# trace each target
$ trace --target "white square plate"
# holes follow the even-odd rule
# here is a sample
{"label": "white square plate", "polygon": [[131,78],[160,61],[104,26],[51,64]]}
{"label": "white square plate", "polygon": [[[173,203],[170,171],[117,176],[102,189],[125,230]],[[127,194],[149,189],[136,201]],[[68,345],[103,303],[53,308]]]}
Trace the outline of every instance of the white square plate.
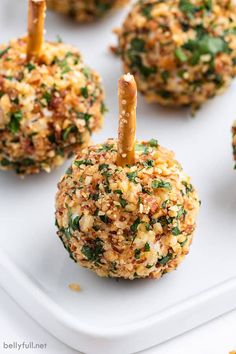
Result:
{"label": "white square plate", "polygon": [[[157,138],[162,145],[175,151],[177,157],[197,188],[202,201],[202,205],[196,233],[190,254],[177,271],[163,277],[160,281],[150,280],[120,281],[99,278],[94,274],[73,263],[69,258],[56,234],[54,223],[54,200],[57,183],[65,170],[66,165],[48,175],[44,173],[21,180],[14,173],[0,172],[0,282],[13,298],[43,326],[64,342],[81,351],[91,354],[127,354],[147,348],[192,328],[236,306],[236,213],[236,174],[233,168],[231,141],[231,125],[236,116],[235,92],[236,86],[235,81],[230,89],[223,95],[210,101],[192,118],[186,110],[167,110],[155,105],[148,105],[140,95],[138,102],[138,138],[144,139]],[[86,62],[101,74],[106,91],[109,111],[106,117],[104,129],[92,139],[96,142],[101,142],[107,138],[116,136],[117,124],[117,82],[121,72],[121,62],[109,53],[108,46],[115,43],[115,37],[111,30],[119,25],[128,8],[97,23],[80,26],[59,15],[48,13],[47,20],[47,38],[54,40],[59,33],[63,40],[80,48]],[[23,35],[26,31],[27,0],[0,0],[0,42],[7,42],[10,38]],[[79,293],[71,291],[67,285],[71,283],[79,283],[82,289]]]}

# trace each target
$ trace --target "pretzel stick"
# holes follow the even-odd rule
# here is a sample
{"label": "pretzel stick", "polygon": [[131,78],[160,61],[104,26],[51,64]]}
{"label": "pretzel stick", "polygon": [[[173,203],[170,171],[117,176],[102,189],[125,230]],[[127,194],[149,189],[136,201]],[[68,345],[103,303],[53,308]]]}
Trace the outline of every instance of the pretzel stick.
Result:
{"label": "pretzel stick", "polygon": [[118,142],[118,147],[117,164],[120,166],[124,166],[128,164],[133,165],[135,161],[135,149],[136,127],[136,118],[137,96],[137,88],[135,80],[133,76],[129,73],[122,76],[119,81],[118,93],[119,99],[119,119]]}
{"label": "pretzel stick", "polygon": [[40,56],[44,39],[44,26],[45,18],[46,4],[45,0],[29,0],[28,7],[28,37],[27,54],[27,58],[29,62],[32,58],[36,59]]}

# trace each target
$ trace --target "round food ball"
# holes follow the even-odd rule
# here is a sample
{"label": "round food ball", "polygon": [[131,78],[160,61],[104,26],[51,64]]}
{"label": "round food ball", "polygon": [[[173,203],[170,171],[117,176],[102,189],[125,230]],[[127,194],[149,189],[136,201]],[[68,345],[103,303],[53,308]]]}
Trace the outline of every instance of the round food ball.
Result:
{"label": "round food ball", "polygon": [[129,0],[72,0],[74,1],[68,0],[47,0],[48,7],[53,10],[68,15],[74,19],[79,22],[89,22],[101,17],[106,13],[113,8],[123,7]]}
{"label": "round food ball", "polygon": [[135,77],[140,92],[151,102],[157,102],[165,106],[191,106],[197,109],[204,101],[221,93],[228,87],[236,73],[236,33],[235,29],[236,17],[236,6],[231,5],[231,1],[175,0],[158,1],[154,0],[143,0],[135,3],[118,34],[119,45],[116,52],[121,55],[125,72],[131,72]]}
{"label": "round food ball", "polygon": [[79,147],[89,143],[91,133],[101,127],[103,119],[104,104],[103,102],[104,96],[99,76],[84,64],[80,54],[74,47],[60,43],[53,43],[45,42],[43,46],[43,54],[38,62],[33,60],[29,62],[26,59],[26,53],[27,39],[12,40],[8,45],[0,45],[0,169],[13,169],[21,175],[37,173],[42,170],[49,172],[52,168],[58,166]]}
{"label": "round food ball", "polygon": [[159,278],[164,274],[173,270],[178,266],[188,252],[195,227],[196,216],[199,208],[199,202],[197,194],[189,179],[184,173],[180,165],[174,158],[174,154],[162,147],[153,139],[148,142],[141,142],[136,144],[135,157],[135,164],[131,166],[120,167],[116,165],[117,153],[117,140],[109,139],[104,144],[91,146],[81,151],[59,184],[56,200],[56,222],[59,236],[72,259],[79,264],[96,272],[99,276],[131,279],[138,278]]}
{"label": "round food ball", "polygon": [[[233,151],[234,159],[236,162],[236,121],[234,121],[232,129],[233,139]],[[236,169],[236,164],[235,167]]]}

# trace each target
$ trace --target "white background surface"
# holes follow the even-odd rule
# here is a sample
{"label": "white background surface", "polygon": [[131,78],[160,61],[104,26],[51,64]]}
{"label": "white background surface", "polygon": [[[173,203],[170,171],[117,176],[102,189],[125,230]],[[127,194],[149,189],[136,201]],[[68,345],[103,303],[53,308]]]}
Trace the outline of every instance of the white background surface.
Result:
{"label": "white background surface", "polygon": [[[140,354],[228,354],[231,350],[236,349],[236,310],[207,324],[185,334],[165,343],[148,350],[140,352]],[[72,354],[79,353],[74,350],[69,348],[50,335],[38,325],[14,303],[4,291],[0,289],[0,354],[17,351],[3,350],[2,346],[3,341],[8,342],[18,341],[19,343],[23,341],[27,342],[32,341],[39,343],[47,344],[47,350],[20,351],[18,352],[32,354],[36,353],[55,354]]]}

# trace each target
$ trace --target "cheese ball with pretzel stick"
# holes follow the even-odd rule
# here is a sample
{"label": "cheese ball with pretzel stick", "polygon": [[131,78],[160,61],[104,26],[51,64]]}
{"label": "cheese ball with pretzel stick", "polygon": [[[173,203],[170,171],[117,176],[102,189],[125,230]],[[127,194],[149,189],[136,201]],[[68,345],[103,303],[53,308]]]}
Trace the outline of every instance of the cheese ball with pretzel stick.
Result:
{"label": "cheese ball with pretzel stick", "polygon": [[136,85],[132,75],[128,74],[121,77],[119,84],[119,99],[120,111],[118,140],[114,139],[109,139],[103,143],[89,147],[80,152],[58,185],[58,190],[56,198],[56,222],[59,237],[72,258],[82,266],[90,269],[103,277],[108,277],[132,279],[137,278],[159,278],[164,274],[173,270],[179,265],[189,250],[195,228],[196,217],[199,207],[198,195],[189,178],[183,171],[181,165],[176,161],[173,153],[159,145],[155,138],[148,141],[135,141],[136,121]]}
{"label": "cheese ball with pretzel stick", "polygon": [[122,28],[117,31],[119,44],[116,50],[121,57],[125,72],[131,72],[135,77],[139,90],[149,102],[157,102],[165,106],[191,106],[194,110],[207,100],[223,92],[228,87],[236,73],[236,34],[235,30],[236,16],[236,9],[231,0],[222,1],[188,0],[170,0],[164,1],[142,0],[136,2],[124,22]]}
{"label": "cheese ball with pretzel stick", "polygon": [[102,17],[112,9],[116,9],[121,7],[125,5],[129,0],[47,0],[47,3],[50,9],[54,10],[60,13],[68,15],[72,18],[78,22],[90,22]]}
{"label": "cheese ball with pretzel stick", "polygon": [[66,158],[72,154],[79,148],[90,143],[90,134],[100,128],[103,120],[104,106],[104,94],[98,74],[85,65],[80,53],[74,47],[61,43],[44,42],[43,37],[45,10],[45,0],[29,0],[29,22],[28,37],[12,40],[8,45],[0,45],[0,169],[6,170],[12,169],[21,175],[38,173],[42,170],[49,171],[53,168],[62,164]]}

